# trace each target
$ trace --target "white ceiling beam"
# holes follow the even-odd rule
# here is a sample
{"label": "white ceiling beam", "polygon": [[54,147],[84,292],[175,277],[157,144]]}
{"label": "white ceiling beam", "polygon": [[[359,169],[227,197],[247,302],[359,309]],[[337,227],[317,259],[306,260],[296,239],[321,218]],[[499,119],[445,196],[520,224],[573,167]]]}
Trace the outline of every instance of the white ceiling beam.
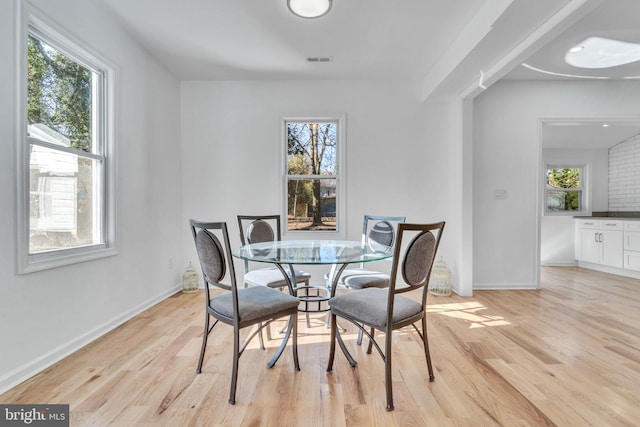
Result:
{"label": "white ceiling beam", "polygon": [[489,32],[496,21],[506,10],[514,0],[493,0],[486,1],[454,41],[440,60],[432,67],[422,81],[421,90],[421,99],[424,100],[430,96],[463,61]]}

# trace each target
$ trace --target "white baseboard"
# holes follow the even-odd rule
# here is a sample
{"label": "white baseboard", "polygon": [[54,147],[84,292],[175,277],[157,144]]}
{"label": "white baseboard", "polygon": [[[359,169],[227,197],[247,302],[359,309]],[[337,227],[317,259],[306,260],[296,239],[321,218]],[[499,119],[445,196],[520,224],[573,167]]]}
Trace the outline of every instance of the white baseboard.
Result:
{"label": "white baseboard", "polygon": [[89,331],[83,335],[46,353],[35,359],[33,359],[0,377],[0,395],[28,379],[100,337],[121,325],[127,321],[151,307],[181,290],[182,286],[180,285],[161,294],[139,305],[109,321]]}
{"label": "white baseboard", "polygon": [[547,266],[552,267],[556,266],[559,267],[578,266],[578,262],[574,260],[575,261],[570,261],[550,262],[542,262],[541,265],[543,267]]}
{"label": "white baseboard", "polygon": [[480,290],[533,290],[538,289],[536,283],[473,283],[473,291]]}
{"label": "white baseboard", "polygon": [[616,275],[638,279],[640,279],[640,272],[632,270],[612,267],[580,261],[578,263],[578,267],[599,271]]}

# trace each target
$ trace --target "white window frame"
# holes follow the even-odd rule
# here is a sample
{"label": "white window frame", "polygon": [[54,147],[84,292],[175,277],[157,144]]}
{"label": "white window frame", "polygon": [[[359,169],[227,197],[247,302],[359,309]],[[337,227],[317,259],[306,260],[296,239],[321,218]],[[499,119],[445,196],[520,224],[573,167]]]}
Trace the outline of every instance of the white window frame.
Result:
{"label": "white window frame", "polygon": [[[589,165],[582,162],[550,161],[544,163],[543,178],[543,214],[546,216],[571,216],[582,215],[590,212],[590,196]],[[582,198],[582,209],[575,211],[556,211],[548,210],[547,205],[547,186],[546,182],[547,170],[552,169],[561,169],[563,168],[576,168],[581,170],[581,177],[580,175]]]}
{"label": "white window frame", "polygon": [[[346,116],[342,115],[324,115],[292,116],[283,117],[281,121],[281,153],[282,193],[283,231],[283,235],[289,234],[290,238],[311,239],[315,238],[330,239],[344,239],[346,235],[346,193],[345,174],[346,131]],[[312,123],[333,122],[337,123],[336,141],[337,145],[336,154],[336,188],[337,192],[336,203],[336,230],[288,230],[288,198],[287,143],[287,124],[292,122],[299,123]],[[323,178],[321,176],[308,175],[310,179]]]}
{"label": "white window frame", "polygon": [[[16,116],[17,168],[17,274],[24,274],[116,255],[115,224],[114,110],[113,106],[114,92],[114,68],[105,60],[87,48],[77,39],[52,22],[41,12],[25,1],[18,9],[19,34],[16,52],[17,75],[17,109]],[[31,254],[29,242],[30,227],[29,164],[29,148],[35,140],[29,140],[27,133],[27,37],[31,34],[36,36],[87,68],[99,73],[100,77],[94,85],[94,91],[97,95],[92,108],[92,121],[96,127],[94,140],[95,148],[91,153],[85,153],[87,157],[102,161],[102,165],[96,178],[99,182],[98,195],[100,199],[100,210],[95,213],[100,242],[92,245],[72,247]]]}

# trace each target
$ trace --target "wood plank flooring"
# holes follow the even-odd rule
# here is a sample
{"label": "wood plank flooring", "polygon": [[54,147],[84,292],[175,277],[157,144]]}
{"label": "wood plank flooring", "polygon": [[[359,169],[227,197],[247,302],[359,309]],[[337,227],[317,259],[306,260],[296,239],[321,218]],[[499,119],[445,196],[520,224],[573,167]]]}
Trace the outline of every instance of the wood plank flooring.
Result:
{"label": "wood plank flooring", "polygon": [[260,351],[256,342],[249,346],[240,361],[236,406],[227,404],[231,365],[231,328],[221,325],[211,334],[202,374],[195,374],[204,317],[202,293],[177,294],[1,396],[0,403],[70,403],[72,426],[496,426],[640,426],[640,281],[572,267],[543,267],[541,291],[476,291],[472,298],[430,296],[428,322],[430,344],[436,379],[430,384],[419,339],[411,327],[396,332],[393,359],[395,412],[385,411],[384,375],[383,362],[377,354],[366,355],[366,346],[355,346],[355,332],[344,335],[359,365],[353,370],[338,349],[333,374],[326,374],[329,331],[323,327],[323,316],[313,315],[308,329],[302,315],[299,320],[299,354],[302,371],[295,373],[289,347],[273,370],[265,366],[279,343],[277,338],[267,343],[267,351]]}

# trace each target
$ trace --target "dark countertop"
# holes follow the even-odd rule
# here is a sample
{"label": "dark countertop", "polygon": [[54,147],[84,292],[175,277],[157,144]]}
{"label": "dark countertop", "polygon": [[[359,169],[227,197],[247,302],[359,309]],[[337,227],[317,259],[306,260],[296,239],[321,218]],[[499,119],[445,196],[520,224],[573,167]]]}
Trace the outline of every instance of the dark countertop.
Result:
{"label": "dark countertop", "polygon": [[632,212],[592,212],[592,216],[575,216],[575,218],[612,218],[626,220],[640,220],[640,211],[634,211]]}

